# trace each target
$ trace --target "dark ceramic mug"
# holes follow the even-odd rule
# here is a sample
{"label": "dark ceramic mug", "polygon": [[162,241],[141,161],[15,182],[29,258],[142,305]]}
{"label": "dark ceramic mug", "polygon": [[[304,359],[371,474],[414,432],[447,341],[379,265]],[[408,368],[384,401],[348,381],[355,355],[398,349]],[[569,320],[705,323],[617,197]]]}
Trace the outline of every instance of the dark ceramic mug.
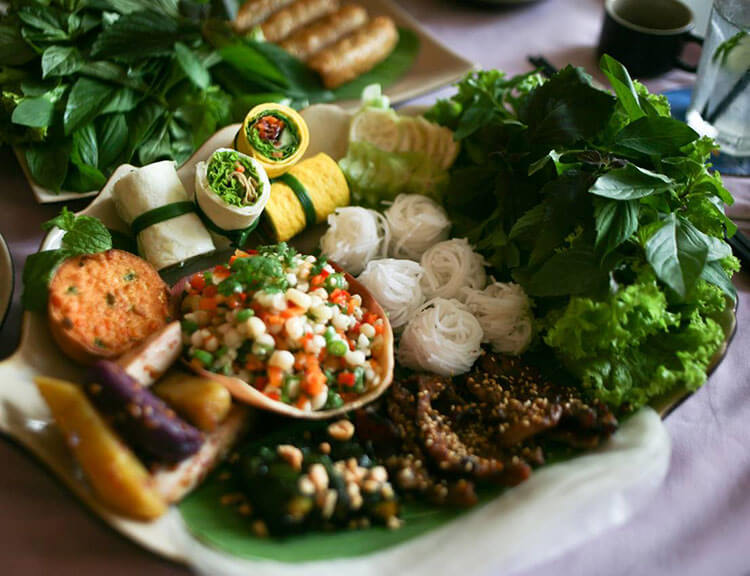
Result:
{"label": "dark ceramic mug", "polygon": [[683,49],[687,43],[702,44],[702,39],[692,34],[694,23],[693,13],[689,7],[678,0],[606,0],[604,21],[601,32],[598,49],[599,55],[608,54],[623,63],[633,76],[652,77],[665,73],[675,67],[692,72],[696,72],[696,67],[681,60]]}

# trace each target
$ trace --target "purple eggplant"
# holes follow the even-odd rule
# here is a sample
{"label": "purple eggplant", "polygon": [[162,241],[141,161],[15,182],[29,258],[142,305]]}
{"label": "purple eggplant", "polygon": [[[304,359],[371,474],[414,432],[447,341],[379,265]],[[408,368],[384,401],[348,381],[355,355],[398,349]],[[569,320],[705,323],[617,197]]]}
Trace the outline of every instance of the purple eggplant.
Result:
{"label": "purple eggplant", "polygon": [[135,380],[121,367],[113,362],[101,360],[94,365],[84,388],[88,397],[96,407],[122,435],[125,440],[137,451],[159,462],[166,463],[176,463],[196,453],[203,445],[203,437],[200,431],[183,421],[164,402]]}

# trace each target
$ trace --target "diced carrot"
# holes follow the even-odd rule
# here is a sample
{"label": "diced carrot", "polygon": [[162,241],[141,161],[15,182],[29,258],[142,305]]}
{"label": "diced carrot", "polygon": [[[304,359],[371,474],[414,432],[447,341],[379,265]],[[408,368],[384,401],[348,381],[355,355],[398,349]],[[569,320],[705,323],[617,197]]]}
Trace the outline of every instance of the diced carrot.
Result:
{"label": "diced carrot", "polygon": [[303,409],[305,405],[309,400],[308,396],[304,394],[300,394],[295,404],[295,406],[299,409]]}
{"label": "diced carrot", "polygon": [[347,303],[347,313],[350,314],[350,315],[354,313],[356,307],[355,303],[353,299],[350,299]]}
{"label": "diced carrot", "polygon": [[355,376],[353,372],[343,372],[338,375],[337,380],[338,383],[343,386],[352,387],[356,384],[356,380]]}
{"label": "diced carrot", "polygon": [[285,319],[292,318],[290,317],[300,316],[305,314],[305,310],[298,306],[290,306],[285,310],[281,312],[281,317]]}
{"label": "diced carrot", "polygon": [[381,323],[379,324],[374,325],[374,327],[376,334],[383,334],[385,329],[384,326],[385,325]]}
{"label": "diced carrot", "polygon": [[268,381],[270,385],[277,387],[281,387],[283,383],[283,377],[284,373],[282,369],[278,367],[274,366],[268,366],[267,371]]}
{"label": "diced carrot", "polygon": [[280,315],[268,314],[264,322],[268,325],[284,325],[285,319]]}
{"label": "diced carrot", "polygon": [[205,279],[202,273],[197,273],[192,276],[189,283],[192,288],[197,291],[200,291],[204,289],[206,284]]}
{"label": "diced carrot", "polygon": [[203,293],[204,296],[209,297],[215,296],[218,294],[218,290],[216,286],[216,285],[211,284],[207,286],[204,288]]}
{"label": "diced carrot", "polygon": [[267,397],[275,401],[280,401],[281,397],[279,392],[275,391],[270,391],[266,393],[265,393]]}
{"label": "diced carrot", "polygon": [[303,384],[303,388],[310,396],[314,396],[322,392],[323,388],[327,384],[327,379],[324,373],[319,370],[307,373]]}
{"label": "diced carrot", "polygon": [[238,308],[241,304],[242,301],[239,295],[232,295],[227,298],[226,303],[227,307],[230,309],[234,309]]}
{"label": "diced carrot", "polygon": [[245,368],[250,371],[256,371],[263,370],[266,364],[260,359],[251,355],[247,355],[245,363]]}
{"label": "diced carrot", "polygon": [[374,324],[378,318],[378,317],[375,313],[369,312],[368,313],[364,315],[364,322],[375,325]]}
{"label": "diced carrot", "polygon": [[218,304],[218,300],[214,297],[205,297],[200,299],[198,308],[201,310],[213,311],[217,309]]}

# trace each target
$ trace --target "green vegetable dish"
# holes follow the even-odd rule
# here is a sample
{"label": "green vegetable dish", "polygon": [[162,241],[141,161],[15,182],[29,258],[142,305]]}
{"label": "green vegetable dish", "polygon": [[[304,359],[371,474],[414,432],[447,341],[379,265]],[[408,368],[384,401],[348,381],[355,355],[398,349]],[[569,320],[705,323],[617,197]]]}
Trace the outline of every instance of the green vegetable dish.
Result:
{"label": "green vegetable dish", "polygon": [[247,125],[246,131],[248,139],[254,149],[261,153],[264,157],[272,161],[283,161],[290,157],[298,150],[300,142],[300,136],[294,123],[284,113],[277,111],[264,111],[251,120]]}
{"label": "green vegetable dish", "polygon": [[537,72],[511,78],[498,71],[475,71],[460,83],[455,97],[440,101],[426,114],[429,119],[453,129],[462,146],[442,201],[454,225],[453,236],[466,236],[486,258],[498,280],[515,280],[535,301],[539,337],[590,395],[626,412],[669,395],[695,390],[705,381],[707,368],[726,338],[717,319],[736,297],[730,278],[740,267],[724,237],[737,229],[724,213],[724,205],[733,202],[718,173],[709,171],[714,142],[697,134],[685,124],[671,118],[667,100],[632,80],[622,65],[605,54],[600,64],[616,95],[595,87],[583,70],[569,66],[546,81]]}
{"label": "green vegetable dish", "polygon": [[263,184],[260,180],[257,171],[250,158],[235,151],[225,150],[219,150],[212,155],[207,168],[207,179],[211,190],[219,196],[227,204],[239,207],[250,206],[256,203],[263,193]]}

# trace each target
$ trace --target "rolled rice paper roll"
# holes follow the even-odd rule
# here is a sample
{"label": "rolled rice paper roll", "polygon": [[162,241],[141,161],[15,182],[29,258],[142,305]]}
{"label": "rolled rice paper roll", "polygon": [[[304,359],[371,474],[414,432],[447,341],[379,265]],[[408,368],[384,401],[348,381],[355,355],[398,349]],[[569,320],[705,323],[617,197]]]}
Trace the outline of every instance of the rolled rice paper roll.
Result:
{"label": "rolled rice paper roll", "polygon": [[337,163],[328,155],[321,153],[294,166],[288,173],[302,186],[314,212],[307,212],[294,189],[287,182],[277,181],[271,183],[271,193],[265,211],[265,221],[270,233],[279,242],[288,240],[305,229],[312,218],[317,223],[322,223],[336,208],[348,205],[350,201],[350,191],[346,180]]}
{"label": "rolled rice paper roll", "polygon": [[[213,153],[208,162],[199,162],[196,167],[196,201],[204,215],[219,229],[230,232],[244,230],[252,226],[261,215],[270,196],[271,185],[263,167],[257,160],[232,149],[220,148]],[[212,188],[212,179],[222,180],[214,184],[218,189]],[[222,162],[225,166],[229,161],[233,165],[222,170]],[[235,164],[243,170],[237,171]],[[216,161],[217,166],[211,166]]]}
{"label": "rolled rice paper roll", "polygon": [[[114,184],[112,195],[119,216],[130,226],[141,216],[168,205],[187,206],[191,201],[178,176],[173,161],[160,161],[134,170],[122,177]],[[146,227],[137,233],[138,252],[157,269],[161,269],[204,253],[212,251],[215,247],[210,234],[195,212],[187,212],[155,223]]]}
{"label": "rolled rice paper roll", "polygon": [[343,38],[315,53],[307,62],[308,66],[319,74],[326,88],[332,89],[352,80],[358,76],[367,72],[390,55],[396,47],[399,37],[397,27],[391,18],[383,16],[378,16]]}
{"label": "rolled rice paper roll", "polygon": [[355,5],[347,5],[301,29],[292,34],[280,44],[283,49],[294,56],[304,61],[324,47],[337,41],[363,25],[368,19],[367,11],[361,6]]}
{"label": "rolled rice paper roll", "polygon": [[242,126],[235,139],[235,149],[258,160],[270,178],[274,178],[286,172],[302,158],[309,144],[309,131],[304,119],[293,109],[285,105],[274,103],[268,103],[254,107],[246,116]]}
{"label": "rolled rice paper roll", "polygon": [[275,43],[287,38],[291,33],[338,9],[338,0],[297,0],[287,7],[281,9],[269,16],[260,26],[266,41]]}
{"label": "rolled rice paper roll", "polygon": [[252,28],[265,20],[275,12],[286,7],[294,2],[294,0],[246,0],[240,7],[235,18],[234,23],[235,30],[240,33],[249,32]]}

